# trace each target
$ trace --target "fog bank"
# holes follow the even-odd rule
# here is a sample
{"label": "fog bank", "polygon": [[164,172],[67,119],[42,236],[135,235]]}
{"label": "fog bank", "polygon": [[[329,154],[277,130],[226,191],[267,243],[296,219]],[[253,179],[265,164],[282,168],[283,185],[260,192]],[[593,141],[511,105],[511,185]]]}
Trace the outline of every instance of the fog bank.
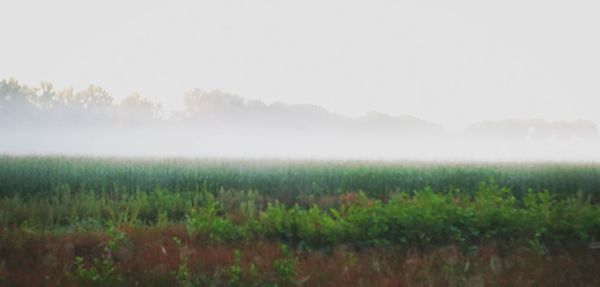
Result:
{"label": "fog bank", "polygon": [[183,98],[185,110],[166,112],[159,105],[135,93],[117,104],[107,91],[95,86],[77,92],[70,89],[55,91],[51,84],[45,83],[35,87],[23,85],[14,80],[2,80],[0,84],[0,154],[51,154],[117,156],[156,156],[260,158],[352,159],[384,160],[551,161],[600,161],[600,138],[597,125],[589,121],[548,121],[541,119],[513,119],[478,122],[463,130],[450,132],[440,124],[409,116],[393,116],[374,112],[358,118],[345,117],[311,105],[289,105],[282,103],[266,104],[258,100],[247,100],[239,96],[219,91],[190,90]]}

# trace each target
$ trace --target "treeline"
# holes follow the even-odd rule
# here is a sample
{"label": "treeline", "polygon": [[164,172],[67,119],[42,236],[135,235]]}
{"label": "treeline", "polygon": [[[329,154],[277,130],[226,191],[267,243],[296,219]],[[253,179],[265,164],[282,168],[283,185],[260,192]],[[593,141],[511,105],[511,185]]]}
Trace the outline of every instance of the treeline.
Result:
{"label": "treeline", "polygon": [[230,135],[246,131],[252,134],[265,134],[280,136],[280,132],[294,131],[303,136],[349,136],[354,139],[359,138],[376,137],[378,141],[391,139],[428,139],[435,138],[452,139],[456,135],[463,140],[483,139],[515,141],[562,140],[582,140],[587,141],[600,139],[597,125],[591,121],[579,120],[570,122],[558,121],[515,119],[479,122],[455,134],[450,134],[440,125],[410,116],[393,116],[373,112],[359,118],[351,118],[335,114],[314,105],[289,105],[281,103],[267,104],[259,100],[247,100],[239,96],[218,90],[208,91],[197,89],[189,90],[182,98],[184,109],[180,111],[166,111],[160,104],[135,93],[117,101],[111,94],[101,87],[93,85],[79,91],[69,88],[58,90],[51,83],[43,82],[33,87],[20,83],[16,79],[0,80],[0,127],[24,128],[49,127],[54,128],[85,127],[146,126],[150,127],[165,126],[183,128],[185,132],[189,132],[190,128],[219,131],[227,131]]}
{"label": "treeline", "polygon": [[43,82],[36,86],[28,86],[13,79],[8,80],[4,79],[0,83],[0,118],[2,124],[19,125],[53,124],[64,122],[71,124],[105,124],[115,122],[144,122],[158,120],[162,110],[160,105],[142,97],[138,93],[133,94],[118,102],[104,89],[98,86],[92,85],[81,91],[76,91],[72,88],[67,88],[57,91],[51,83]]}
{"label": "treeline", "polygon": [[183,96],[184,111],[168,112],[164,110],[160,104],[146,98],[136,92],[118,101],[107,91],[101,87],[93,85],[79,91],[69,88],[58,90],[50,82],[43,82],[35,86],[29,86],[21,83],[14,79],[2,79],[0,83],[0,115],[5,120],[10,120],[18,122],[33,122],[37,120],[74,120],[103,123],[113,121],[138,122],[136,123],[168,120],[177,121],[188,119],[201,119],[208,121],[221,117],[271,117],[275,116],[284,117],[297,117],[311,114],[316,118],[323,118],[331,115],[326,110],[310,105],[297,105],[291,106],[280,103],[268,105],[259,100],[246,100],[239,96],[218,90],[206,91],[199,89],[190,90]]}
{"label": "treeline", "polygon": [[311,127],[311,131],[334,128],[339,131],[346,131],[350,129],[360,129],[368,131],[384,128],[386,132],[400,129],[404,132],[421,133],[433,133],[442,131],[441,127],[409,116],[393,117],[381,114],[371,114],[357,121],[338,115],[333,114],[322,108],[312,105],[288,105],[280,103],[267,104],[259,100],[247,100],[239,96],[218,90],[208,91],[197,89],[189,90],[182,99],[185,108],[181,111],[165,111],[160,104],[135,93],[118,101],[107,91],[101,87],[93,85],[79,91],[69,88],[58,90],[51,83],[43,82],[35,86],[29,86],[21,83],[14,79],[5,79],[0,82],[0,125],[54,125],[58,124],[95,125],[123,124],[152,125],[162,123],[181,125],[192,123],[196,126],[267,126],[271,128],[296,128]]}

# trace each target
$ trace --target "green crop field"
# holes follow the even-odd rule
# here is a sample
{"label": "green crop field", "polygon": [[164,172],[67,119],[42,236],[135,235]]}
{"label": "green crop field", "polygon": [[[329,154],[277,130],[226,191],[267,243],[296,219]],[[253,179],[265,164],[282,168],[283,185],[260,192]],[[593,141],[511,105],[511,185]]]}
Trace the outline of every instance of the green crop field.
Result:
{"label": "green crop field", "polygon": [[587,164],[531,163],[514,164],[329,161],[147,159],[11,156],[0,156],[0,286],[229,286],[598,286],[600,279],[600,165]]}

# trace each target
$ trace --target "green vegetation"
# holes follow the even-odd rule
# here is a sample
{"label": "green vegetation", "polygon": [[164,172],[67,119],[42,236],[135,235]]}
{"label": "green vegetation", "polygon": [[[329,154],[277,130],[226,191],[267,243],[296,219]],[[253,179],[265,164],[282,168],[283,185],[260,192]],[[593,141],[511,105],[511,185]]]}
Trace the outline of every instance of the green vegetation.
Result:
{"label": "green vegetation", "polygon": [[411,192],[429,187],[438,192],[446,192],[453,188],[472,194],[482,182],[494,182],[502,187],[509,188],[518,199],[530,189],[537,191],[547,190],[557,197],[567,197],[580,192],[594,201],[600,200],[600,165],[583,164],[535,163],[518,164],[444,163],[390,163],[350,161],[346,162],[304,161],[219,160],[91,158],[69,157],[26,157],[0,156],[0,195],[28,197],[36,194],[48,192],[67,185],[71,191],[89,191],[115,194],[145,192],[160,188],[175,193],[227,190],[253,190],[287,204],[293,204],[306,197],[315,197],[362,191],[369,197],[385,200],[393,192]]}
{"label": "green vegetation", "polygon": [[[573,165],[449,165],[301,162],[146,160],[36,157],[5,157],[0,158],[0,282],[17,283],[22,264],[30,264],[49,285],[63,285],[67,282],[95,286],[126,286],[132,284],[176,284],[180,286],[259,286],[328,285],[323,282],[357,282],[377,273],[365,286],[424,280],[422,276],[389,270],[409,270],[407,261],[417,254],[428,277],[458,284],[477,279],[475,275],[490,272],[498,282],[513,282],[512,275],[527,269],[505,258],[538,264],[540,274],[550,271],[545,258],[563,256],[551,262],[578,273],[559,282],[597,280],[598,267],[581,268],[597,261],[597,240],[600,236],[600,207],[596,203],[600,167]],[[327,272],[347,272],[348,278],[310,269],[311,259],[334,266]],[[35,265],[26,254],[45,258]],[[24,286],[39,285],[41,281],[32,281]],[[332,258],[319,259],[322,252]],[[439,250],[452,250],[449,255]]]}
{"label": "green vegetation", "polygon": [[565,199],[557,199],[549,192],[529,192],[519,201],[509,190],[493,184],[481,184],[472,196],[457,190],[438,194],[428,187],[410,194],[403,192],[391,193],[387,202],[370,198],[363,193],[348,193],[324,203],[317,200],[303,207],[298,204],[287,206],[275,200],[260,206],[264,199],[255,192],[229,191],[186,193],[172,193],[159,189],[147,192],[117,195],[105,193],[74,193],[67,188],[26,199],[15,196],[3,199],[0,203],[0,226],[18,226],[38,231],[104,230],[108,226],[137,225],[163,227],[172,224],[184,224],[189,233],[206,242],[228,242],[266,238],[306,247],[325,247],[340,244],[395,244],[413,246],[443,245],[452,242],[467,246],[488,239],[511,241],[522,239],[561,244],[589,241],[600,236],[600,208],[579,194]]}

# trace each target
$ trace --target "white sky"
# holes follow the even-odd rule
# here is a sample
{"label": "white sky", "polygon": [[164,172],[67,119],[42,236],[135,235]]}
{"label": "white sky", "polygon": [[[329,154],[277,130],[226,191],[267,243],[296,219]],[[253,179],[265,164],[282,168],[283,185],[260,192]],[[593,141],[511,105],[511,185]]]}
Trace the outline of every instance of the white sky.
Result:
{"label": "white sky", "polygon": [[136,92],[162,102],[168,109],[179,109],[184,92],[193,88],[225,90],[249,98],[290,103],[312,103],[341,114],[358,116],[370,111],[379,111],[394,115],[409,114],[439,123],[451,128],[460,128],[478,120],[507,118],[588,119],[600,124],[600,1],[550,1],[546,0],[460,1],[434,0],[422,1],[351,1],[347,0],[313,1],[253,0],[169,1],[153,4],[149,1],[96,1],[66,0],[44,1],[3,0],[0,4],[0,78],[13,77],[28,84],[35,84],[42,80],[53,82],[57,87],[72,86],[79,88],[92,84],[101,85],[118,98]]}

